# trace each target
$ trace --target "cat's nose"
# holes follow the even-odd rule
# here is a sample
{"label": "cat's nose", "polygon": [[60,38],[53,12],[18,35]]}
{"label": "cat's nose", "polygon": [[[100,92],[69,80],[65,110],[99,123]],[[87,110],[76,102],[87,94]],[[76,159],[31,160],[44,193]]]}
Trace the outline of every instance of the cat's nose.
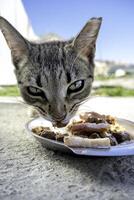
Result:
{"label": "cat's nose", "polygon": [[64,120],[67,114],[66,111],[66,106],[65,105],[61,106],[63,105],[52,105],[54,106],[50,105],[49,106],[49,113],[54,121],[59,122]]}

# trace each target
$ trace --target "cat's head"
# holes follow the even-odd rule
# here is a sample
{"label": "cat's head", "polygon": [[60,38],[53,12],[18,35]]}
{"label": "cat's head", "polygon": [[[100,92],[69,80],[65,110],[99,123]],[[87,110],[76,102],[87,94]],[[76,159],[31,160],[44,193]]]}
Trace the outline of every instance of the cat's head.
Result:
{"label": "cat's head", "polygon": [[1,16],[0,21],[0,28],[6,40],[8,45],[11,50],[12,59],[15,67],[15,72],[22,97],[29,104],[33,106],[47,119],[58,125],[64,125],[68,123],[69,119],[73,116],[80,104],[82,102],[89,96],[94,76],[94,59],[95,47],[96,41],[101,24],[103,18],[93,18],[88,21],[84,27],[80,32],[74,39],[67,41],[53,41],[40,44],[32,43],[23,38],[17,30],[3,18]]}

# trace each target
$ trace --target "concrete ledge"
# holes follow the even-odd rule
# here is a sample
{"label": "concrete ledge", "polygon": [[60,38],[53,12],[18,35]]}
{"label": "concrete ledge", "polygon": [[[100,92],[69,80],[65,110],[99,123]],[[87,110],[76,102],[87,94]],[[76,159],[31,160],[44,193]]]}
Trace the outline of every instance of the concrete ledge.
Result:
{"label": "concrete ledge", "polygon": [[23,99],[20,97],[6,97],[2,96],[4,97],[0,97],[0,103],[19,103],[23,102]]}

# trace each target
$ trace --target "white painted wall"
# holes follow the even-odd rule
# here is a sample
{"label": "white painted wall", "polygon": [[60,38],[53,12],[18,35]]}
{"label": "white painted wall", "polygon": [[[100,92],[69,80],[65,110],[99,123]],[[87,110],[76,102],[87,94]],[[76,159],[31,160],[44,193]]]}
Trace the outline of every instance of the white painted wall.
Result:
{"label": "white painted wall", "polygon": [[[34,33],[28,19],[28,17],[24,8],[21,0],[0,0],[0,15],[7,19],[24,37],[30,40],[37,40],[38,38]],[[14,71],[14,67],[11,61],[11,58],[10,51],[3,36],[1,32],[0,33],[0,85],[11,85],[16,84],[16,78],[13,71]]]}

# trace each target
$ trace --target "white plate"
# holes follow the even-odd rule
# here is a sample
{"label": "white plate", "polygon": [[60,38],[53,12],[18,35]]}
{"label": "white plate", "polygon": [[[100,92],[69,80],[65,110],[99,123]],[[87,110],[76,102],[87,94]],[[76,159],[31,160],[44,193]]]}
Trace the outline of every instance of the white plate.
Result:
{"label": "white plate", "polygon": [[[110,148],[71,148],[65,145],[64,144],[64,143],[49,139],[42,137],[37,135],[32,132],[32,128],[34,128],[38,126],[51,126],[51,123],[42,118],[39,117],[39,118],[34,119],[27,123],[26,126],[27,131],[33,135],[42,145],[49,149],[62,151],[63,152],[73,153],[73,154],[89,156],[121,156],[134,155],[134,140],[132,140],[129,142],[115,146],[111,146]],[[131,132],[131,134],[134,139],[134,122],[123,119],[118,119],[119,124],[123,125],[130,134]]]}

